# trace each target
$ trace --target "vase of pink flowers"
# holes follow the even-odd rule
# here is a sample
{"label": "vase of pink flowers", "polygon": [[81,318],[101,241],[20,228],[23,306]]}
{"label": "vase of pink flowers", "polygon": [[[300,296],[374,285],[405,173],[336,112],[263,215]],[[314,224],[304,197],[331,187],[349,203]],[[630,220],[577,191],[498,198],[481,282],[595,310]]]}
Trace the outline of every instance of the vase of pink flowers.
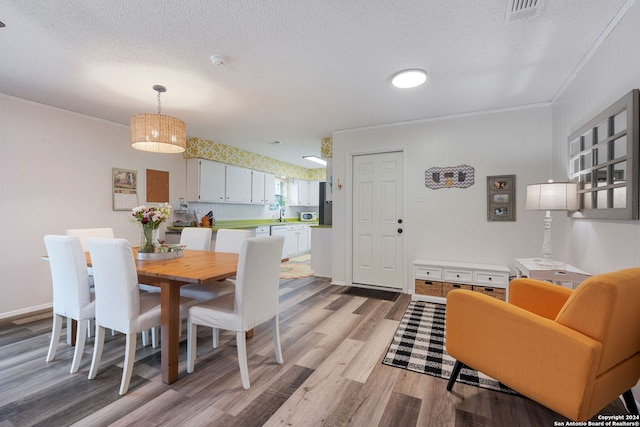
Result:
{"label": "vase of pink flowers", "polygon": [[159,238],[159,226],[170,217],[171,211],[171,205],[165,203],[158,206],[148,207],[144,206],[140,206],[132,209],[132,221],[140,225],[141,229],[141,239],[139,253],[154,253],[158,251],[160,247]]}

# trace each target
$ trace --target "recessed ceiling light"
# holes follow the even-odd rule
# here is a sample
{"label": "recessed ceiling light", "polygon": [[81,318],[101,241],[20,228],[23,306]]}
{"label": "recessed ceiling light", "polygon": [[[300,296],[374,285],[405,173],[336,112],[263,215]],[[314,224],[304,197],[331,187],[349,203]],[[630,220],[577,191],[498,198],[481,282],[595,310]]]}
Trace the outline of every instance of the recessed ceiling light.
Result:
{"label": "recessed ceiling light", "polygon": [[323,159],[316,156],[303,156],[304,159],[326,166],[327,162]]}
{"label": "recessed ceiling light", "polygon": [[425,71],[418,69],[407,69],[409,70],[404,70],[397,73],[392,77],[392,83],[395,87],[402,88],[411,88],[419,86],[426,82],[427,78],[427,75]]}

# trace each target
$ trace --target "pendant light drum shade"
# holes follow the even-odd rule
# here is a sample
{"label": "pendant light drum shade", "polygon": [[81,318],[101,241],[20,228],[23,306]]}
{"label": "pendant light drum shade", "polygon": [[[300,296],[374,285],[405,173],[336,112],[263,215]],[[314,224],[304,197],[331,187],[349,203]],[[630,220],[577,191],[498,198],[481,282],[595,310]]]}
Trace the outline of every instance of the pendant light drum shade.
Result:
{"label": "pendant light drum shade", "polygon": [[130,128],[131,144],[133,148],[140,150],[161,153],[177,153],[184,152],[186,148],[186,127],[183,121],[174,117],[158,114],[136,114],[131,117],[130,122]]}
{"label": "pendant light drum shade", "polygon": [[157,92],[158,110],[157,114],[137,114],[132,116],[130,120],[130,136],[132,148],[139,150],[160,153],[177,153],[184,152],[186,148],[186,127],[183,121],[173,117],[161,114],[161,102],[160,95],[168,90],[163,85],[154,85],[153,90]]}

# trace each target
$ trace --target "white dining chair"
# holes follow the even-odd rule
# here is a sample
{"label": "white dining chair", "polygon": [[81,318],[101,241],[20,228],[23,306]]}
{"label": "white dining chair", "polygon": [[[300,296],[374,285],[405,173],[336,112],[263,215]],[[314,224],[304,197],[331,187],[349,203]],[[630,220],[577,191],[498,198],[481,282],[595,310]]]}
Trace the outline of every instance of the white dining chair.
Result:
{"label": "white dining chair", "polygon": [[[115,235],[113,229],[108,227],[103,227],[99,228],[66,229],[66,236],[74,236],[79,238],[84,252],[90,251],[87,244],[87,240],[94,237],[115,238]],[[148,331],[143,331],[143,345],[148,345],[150,344]],[[156,291],[152,286],[139,284],[141,290],[149,292]],[[88,271],[89,275],[90,286],[93,287],[93,267],[86,267]],[[92,329],[90,326],[87,330],[88,337],[91,337]],[[157,340],[153,337],[153,345],[155,349],[157,346]],[[112,329],[112,335],[116,334]]]}
{"label": "white dining chair", "polygon": [[93,228],[71,229],[66,229],[66,235],[78,237],[81,243],[84,252],[88,252],[89,250],[87,243],[87,239],[94,237],[115,238],[114,232],[112,228],[102,227],[104,228]]}
{"label": "white dining chair", "polygon": [[243,241],[252,236],[252,232],[250,230],[236,229],[219,229],[216,234],[214,251],[218,252],[240,253]]}
{"label": "white dining chair", "polygon": [[77,326],[75,348],[70,374],[78,371],[86,340],[89,321],[95,317],[95,302],[90,287],[85,255],[79,239],[75,237],[52,235],[46,235],[44,239],[51,271],[53,290],[53,319],[52,334],[46,361],[50,362],[54,359],[60,338],[63,318],[72,319],[78,322]]}
{"label": "white dining chair", "polygon": [[180,242],[181,245],[186,245],[186,249],[194,250],[211,251],[212,229],[208,227],[186,227],[181,231]]}
{"label": "white dining chair", "polygon": [[[103,349],[105,336],[104,331],[106,327],[120,332],[126,335],[126,346],[123,373],[119,394],[123,395],[127,392],[131,377],[135,357],[137,333],[161,325],[160,293],[141,293],[138,288],[138,280],[135,262],[132,253],[132,247],[126,239],[90,238],[88,242],[94,273],[94,277],[96,300],[96,329],[93,356],[88,378],[92,380],[96,377]],[[181,312],[186,315],[189,304],[196,300],[181,298]]]}
{"label": "white dining chair", "polygon": [[[183,296],[196,299],[200,302],[234,292],[234,285],[232,280],[227,280],[216,283],[206,284],[193,284],[184,286],[180,288],[181,294]],[[215,252],[239,253],[243,242],[252,235],[251,230],[225,229],[219,229],[216,234]],[[212,230],[210,229],[184,228],[183,233],[188,230]],[[214,345],[216,340],[214,335]],[[209,249],[200,249],[204,251]]]}
{"label": "white dining chair", "polygon": [[[87,240],[92,237],[96,237],[113,238],[115,237],[113,229],[105,227],[103,228],[93,228],[71,229],[66,229],[66,236],[73,236],[79,238],[82,248],[83,252],[88,252]],[[93,278],[92,267],[86,267],[89,273],[91,286],[93,286]]]}
{"label": "white dining chair", "polygon": [[272,337],[277,363],[283,363],[279,331],[278,308],[280,267],[284,236],[250,237],[243,242],[239,257],[235,292],[193,305],[189,310],[187,333],[187,372],[194,372],[197,349],[197,326],[201,325],[217,329],[235,331],[239,365],[243,387],[247,390],[250,386],[246,348],[246,332],[263,323],[270,322],[272,330]]}

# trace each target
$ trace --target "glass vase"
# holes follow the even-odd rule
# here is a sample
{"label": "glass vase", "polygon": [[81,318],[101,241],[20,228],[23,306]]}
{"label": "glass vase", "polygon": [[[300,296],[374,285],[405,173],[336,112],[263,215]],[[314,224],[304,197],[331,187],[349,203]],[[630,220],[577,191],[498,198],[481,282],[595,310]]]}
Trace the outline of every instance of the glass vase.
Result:
{"label": "glass vase", "polygon": [[144,253],[152,253],[156,252],[156,248],[159,247],[159,229],[145,226],[141,226],[141,240],[139,252]]}

